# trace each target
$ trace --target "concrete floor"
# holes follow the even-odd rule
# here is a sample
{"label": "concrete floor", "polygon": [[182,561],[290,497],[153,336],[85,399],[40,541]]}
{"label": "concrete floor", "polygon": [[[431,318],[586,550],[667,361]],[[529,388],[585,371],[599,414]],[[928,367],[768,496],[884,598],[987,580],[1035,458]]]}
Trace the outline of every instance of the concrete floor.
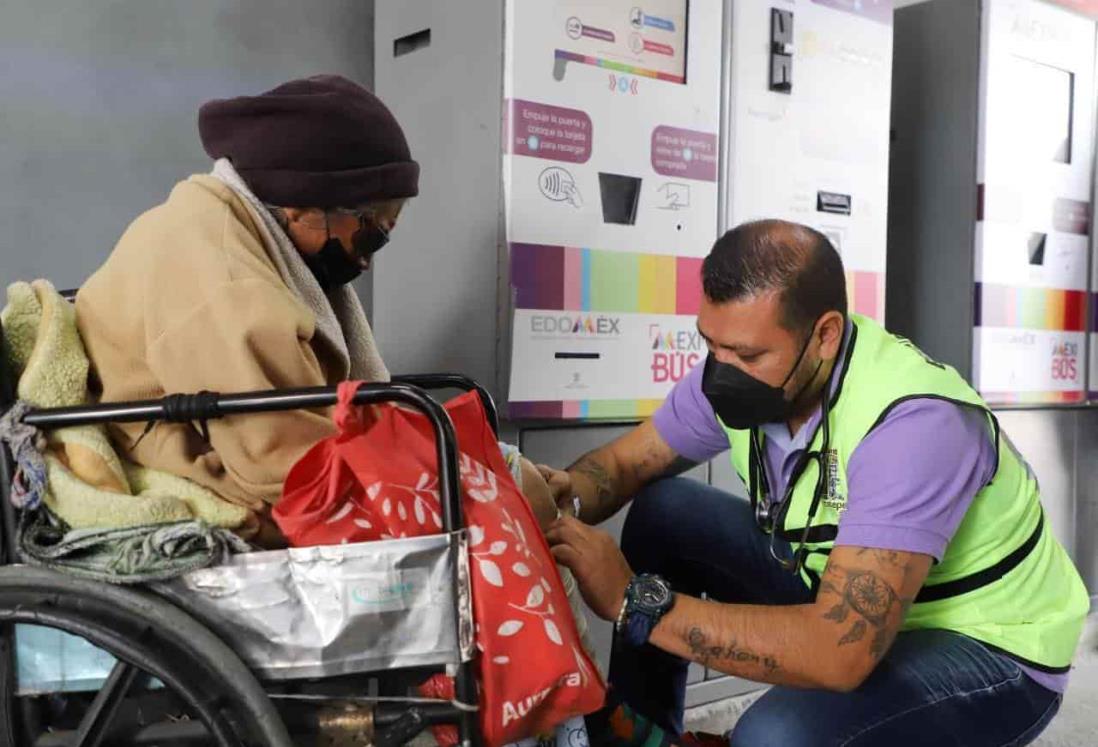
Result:
{"label": "concrete floor", "polygon": [[[1098,613],[1092,615],[1078,652],[1067,691],[1060,711],[1043,734],[1032,744],[1036,747],[1093,747],[1098,745]],[[691,709],[686,713],[686,725],[688,730],[720,734],[730,731],[739,717],[761,694],[761,690],[728,700]]]}

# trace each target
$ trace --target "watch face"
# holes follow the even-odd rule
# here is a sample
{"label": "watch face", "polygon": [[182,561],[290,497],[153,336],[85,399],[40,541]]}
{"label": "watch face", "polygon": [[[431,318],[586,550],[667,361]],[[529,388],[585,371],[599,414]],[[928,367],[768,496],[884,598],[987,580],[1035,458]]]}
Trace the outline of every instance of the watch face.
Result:
{"label": "watch face", "polygon": [[637,579],[634,588],[636,606],[639,610],[652,613],[662,611],[669,603],[671,599],[671,591],[669,585],[659,577],[642,576]]}

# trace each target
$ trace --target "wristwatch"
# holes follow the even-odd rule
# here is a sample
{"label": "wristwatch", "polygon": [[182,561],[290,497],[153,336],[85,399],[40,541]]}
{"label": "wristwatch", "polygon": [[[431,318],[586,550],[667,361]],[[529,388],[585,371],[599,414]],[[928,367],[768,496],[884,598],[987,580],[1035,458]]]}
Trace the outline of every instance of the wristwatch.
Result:
{"label": "wristwatch", "polygon": [[675,599],[669,583],[660,576],[652,574],[640,574],[631,579],[625,590],[625,599],[615,627],[616,632],[631,646],[639,647],[647,643],[652,632],[662,617],[673,607]]}

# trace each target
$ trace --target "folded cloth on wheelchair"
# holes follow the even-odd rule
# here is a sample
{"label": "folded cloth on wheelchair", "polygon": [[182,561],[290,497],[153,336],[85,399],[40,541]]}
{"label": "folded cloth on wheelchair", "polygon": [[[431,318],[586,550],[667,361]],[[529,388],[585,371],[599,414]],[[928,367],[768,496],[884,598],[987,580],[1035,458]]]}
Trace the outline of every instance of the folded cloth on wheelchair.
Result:
{"label": "folded cloth on wheelchair", "polygon": [[[73,529],[133,527],[198,519],[215,527],[238,528],[248,519],[248,512],[189,480],[123,461],[114,450],[103,426],[75,426],[51,430],[43,439],[46,482],[23,480],[23,485],[45,487],[43,496],[24,496],[23,504],[31,508],[40,497],[52,512]],[[8,303],[0,314],[14,374],[18,377],[17,394],[20,401],[36,407],[80,406],[89,402],[88,383],[89,362],[76,327],[74,309],[47,280],[13,283],[8,289]],[[28,437],[24,430],[15,452],[21,469],[31,476],[43,465],[30,457],[26,448]],[[9,418],[5,434],[9,440],[19,434]]]}
{"label": "folded cloth on wheelchair", "polygon": [[46,512],[36,512],[29,524],[23,527],[20,539],[21,558],[27,563],[50,568],[83,578],[119,584],[134,584],[168,580],[195,570],[228,562],[231,554],[250,552],[250,546],[230,531],[195,520],[108,529],[81,529],[68,531],[50,521]]}

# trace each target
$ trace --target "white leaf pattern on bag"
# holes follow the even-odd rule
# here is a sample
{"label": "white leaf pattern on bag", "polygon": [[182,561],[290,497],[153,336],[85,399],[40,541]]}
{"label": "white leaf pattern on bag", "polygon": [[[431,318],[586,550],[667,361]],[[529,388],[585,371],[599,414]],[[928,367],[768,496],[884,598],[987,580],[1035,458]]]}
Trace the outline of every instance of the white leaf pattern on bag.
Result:
{"label": "white leaf pattern on bag", "polygon": [[495,664],[502,665],[510,663],[510,658],[506,656],[497,656],[492,659],[492,662]]}
{"label": "white leaf pattern on bag", "polygon": [[498,496],[498,486],[494,472],[485,468],[483,464],[470,458],[467,454],[462,454],[460,466],[461,475],[465,483],[466,493],[477,502],[485,503],[494,501]]}
{"label": "white leaf pattern on bag", "polygon": [[404,504],[402,501],[397,501],[397,512],[399,517],[402,521],[406,521],[408,517],[408,514]]}
{"label": "white leaf pattern on bag", "polygon": [[540,581],[541,585],[547,592],[551,592],[552,588],[548,580],[542,577]]}
{"label": "white leaf pattern on bag", "polygon": [[376,482],[367,487],[366,492],[368,497],[371,501],[375,500],[379,493],[381,489],[381,482]]}
{"label": "white leaf pattern on bag", "polygon": [[421,498],[417,496],[414,502],[414,512],[417,522],[421,525],[425,525],[426,521],[426,516],[424,506],[424,502]]}
{"label": "white leaf pattern on bag", "polygon": [[422,490],[429,482],[430,478],[429,473],[423,472],[420,477],[416,487],[417,490]]}
{"label": "white leaf pattern on bag", "polygon": [[365,519],[357,518],[353,520],[354,524],[360,528],[365,529],[372,529],[372,524]]}
{"label": "white leaf pattern on bag", "polygon": [[483,542],[485,535],[483,528],[478,525],[470,525],[469,528],[470,546],[474,547]]}
{"label": "white leaf pattern on bag", "polygon": [[544,593],[541,586],[535,585],[530,590],[527,597],[526,602],[527,607],[538,607],[544,602]]}
{"label": "white leaf pattern on bag", "polygon": [[524,628],[524,622],[517,620],[508,620],[501,624],[497,631],[497,634],[502,637],[509,637],[514,635]]}
{"label": "white leaf pattern on bag", "polygon": [[391,499],[387,498],[383,501],[382,508],[382,512],[385,516],[389,516],[392,511]]}
{"label": "white leaf pattern on bag", "polygon": [[432,510],[431,514],[434,522],[437,528],[442,529],[442,523],[440,515],[436,512]]}
{"label": "white leaf pattern on bag", "polygon": [[498,587],[503,587],[503,582],[501,573],[498,566],[493,561],[481,558],[477,558],[480,571],[485,580],[492,585]]}
{"label": "white leaf pattern on bag", "polygon": [[346,517],[349,512],[354,508],[354,504],[350,501],[346,501],[341,508],[330,517],[325,523],[328,524],[336,523]]}
{"label": "white leaf pattern on bag", "polygon": [[543,620],[543,622],[545,631],[548,638],[555,644],[563,646],[563,641],[559,630],[554,621],[547,618]]}
{"label": "white leaf pattern on bag", "polygon": [[489,551],[491,555],[497,556],[502,554],[506,551],[507,547],[507,543],[503,541],[496,541],[491,544]]}
{"label": "white leaf pattern on bag", "polygon": [[516,562],[512,567],[512,571],[517,575],[521,577],[529,577],[531,574],[529,567],[525,564],[521,562]]}

